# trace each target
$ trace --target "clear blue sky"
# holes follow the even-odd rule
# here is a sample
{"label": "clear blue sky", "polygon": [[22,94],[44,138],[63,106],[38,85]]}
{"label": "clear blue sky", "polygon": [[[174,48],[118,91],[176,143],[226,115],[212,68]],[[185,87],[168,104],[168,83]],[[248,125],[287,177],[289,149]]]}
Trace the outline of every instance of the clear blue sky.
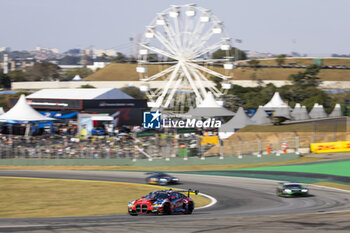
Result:
{"label": "clear blue sky", "polygon": [[213,13],[223,21],[231,37],[243,39],[240,48],[262,52],[271,52],[276,54],[296,52],[322,56],[334,53],[350,54],[350,0],[295,0],[291,1],[283,0],[218,0],[188,1],[176,0],[172,1],[162,0],[0,0],[0,20],[1,24],[0,39],[0,47],[8,46],[15,50],[27,49],[32,50],[38,45],[42,47],[55,48],[65,51],[70,48],[86,48],[91,45],[101,49],[113,48],[126,52],[125,44],[129,43],[129,37],[144,32],[145,27],[155,17],[156,13],[168,8],[172,4],[179,4],[196,3],[205,8],[211,9]]}

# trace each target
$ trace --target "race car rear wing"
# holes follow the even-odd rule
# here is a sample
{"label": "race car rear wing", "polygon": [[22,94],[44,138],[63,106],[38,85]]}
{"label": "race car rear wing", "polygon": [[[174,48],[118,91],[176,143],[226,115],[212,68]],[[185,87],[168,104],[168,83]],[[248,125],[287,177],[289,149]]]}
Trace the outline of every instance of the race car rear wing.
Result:
{"label": "race car rear wing", "polygon": [[186,190],[182,190],[177,192],[187,192],[187,196],[190,197],[190,194],[193,193],[196,195],[198,195],[199,191],[200,190],[195,190],[190,189]]}

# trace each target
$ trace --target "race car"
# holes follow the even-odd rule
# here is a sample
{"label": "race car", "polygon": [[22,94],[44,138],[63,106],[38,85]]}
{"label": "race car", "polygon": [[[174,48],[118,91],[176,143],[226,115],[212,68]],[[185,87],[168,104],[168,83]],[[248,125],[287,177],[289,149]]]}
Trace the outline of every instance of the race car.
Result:
{"label": "race car", "polygon": [[[140,199],[128,202],[128,213],[133,216],[136,216],[142,214],[155,214],[159,215],[159,214],[163,215],[178,214],[192,214],[195,207],[193,200],[190,197],[190,193],[193,192],[197,195],[198,194],[198,190],[193,191],[190,189],[186,191],[175,191],[170,189],[170,190],[153,191],[146,196]],[[187,196],[182,193],[187,192]]]}
{"label": "race car", "polygon": [[167,185],[170,184],[177,184],[179,183],[179,179],[176,177],[174,177],[165,173],[158,172],[156,173],[145,173],[148,174],[152,174],[152,175],[146,178],[146,183],[151,184]]}
{"label": "race car", "polygon": [[305,185],[297,183],[279,183],[279,184],[276,191],[278,196],[284,197],[299,196],[308,196],[309,192],[308,188]]}

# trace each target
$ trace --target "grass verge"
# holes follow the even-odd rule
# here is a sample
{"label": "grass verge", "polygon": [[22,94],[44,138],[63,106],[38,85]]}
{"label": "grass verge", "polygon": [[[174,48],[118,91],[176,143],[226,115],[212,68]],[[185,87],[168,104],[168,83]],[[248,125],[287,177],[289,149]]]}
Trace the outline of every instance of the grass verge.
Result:
{"label": "grass verge", "polygon": [[[127,214],[127,205],[129,201],[139,198],[154,190],[165,189],[155,186],[125,183],[96,181],[70,180],[47,179],[35,178],[22,178],[0,177],[0,218],[37,217],[52,217],[75,216],[107,215],[110,214]],[[210,200],[200,195],[196,196],[192,195],[194,201],[197,207],[204,206],[210,203]]]}
{"label": "grass verge", "polygon": [[320,182],[316,183],[313,183],[313,185],[317,185],[322,186],[335,188],[340,189],[346,190],[350,191],[350,185],[341,184],[329,182]]}
{"label": "grass verge", "polygon": [[214,165],[203,165],[181,166],[173,166],[151,167],[129,166],[24,166],[2,165],[1,164],[0,169],[13,170],[83,170],[116,171],[192,171],[215,170],[238,169],[271,166],[278,166],[294,164],[305,163],[310,163],[320,161],[325,161],[325,159],[312,157],[301,157],[295,160],[275,162],[256,163],[248,164],[236,164]]}

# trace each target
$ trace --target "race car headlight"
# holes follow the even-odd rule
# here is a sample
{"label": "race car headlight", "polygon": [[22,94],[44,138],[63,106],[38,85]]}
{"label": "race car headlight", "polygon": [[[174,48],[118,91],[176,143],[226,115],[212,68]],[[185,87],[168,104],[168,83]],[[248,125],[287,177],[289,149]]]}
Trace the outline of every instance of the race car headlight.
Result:
{"label": "race car headlight", "polygon": [[308,189],[303,189],[300,191],[304,192],[308,192]]}
{"label": "race car headlight", "polygon": [[134,206],[134,202],[136,201],[130,201],[128,204],[129,207],[133,207]]}
{"label": "race car headlight", "polygon": [[293,192],[289,189],[285,189],[284,192],[286,193],[290,193]]}

